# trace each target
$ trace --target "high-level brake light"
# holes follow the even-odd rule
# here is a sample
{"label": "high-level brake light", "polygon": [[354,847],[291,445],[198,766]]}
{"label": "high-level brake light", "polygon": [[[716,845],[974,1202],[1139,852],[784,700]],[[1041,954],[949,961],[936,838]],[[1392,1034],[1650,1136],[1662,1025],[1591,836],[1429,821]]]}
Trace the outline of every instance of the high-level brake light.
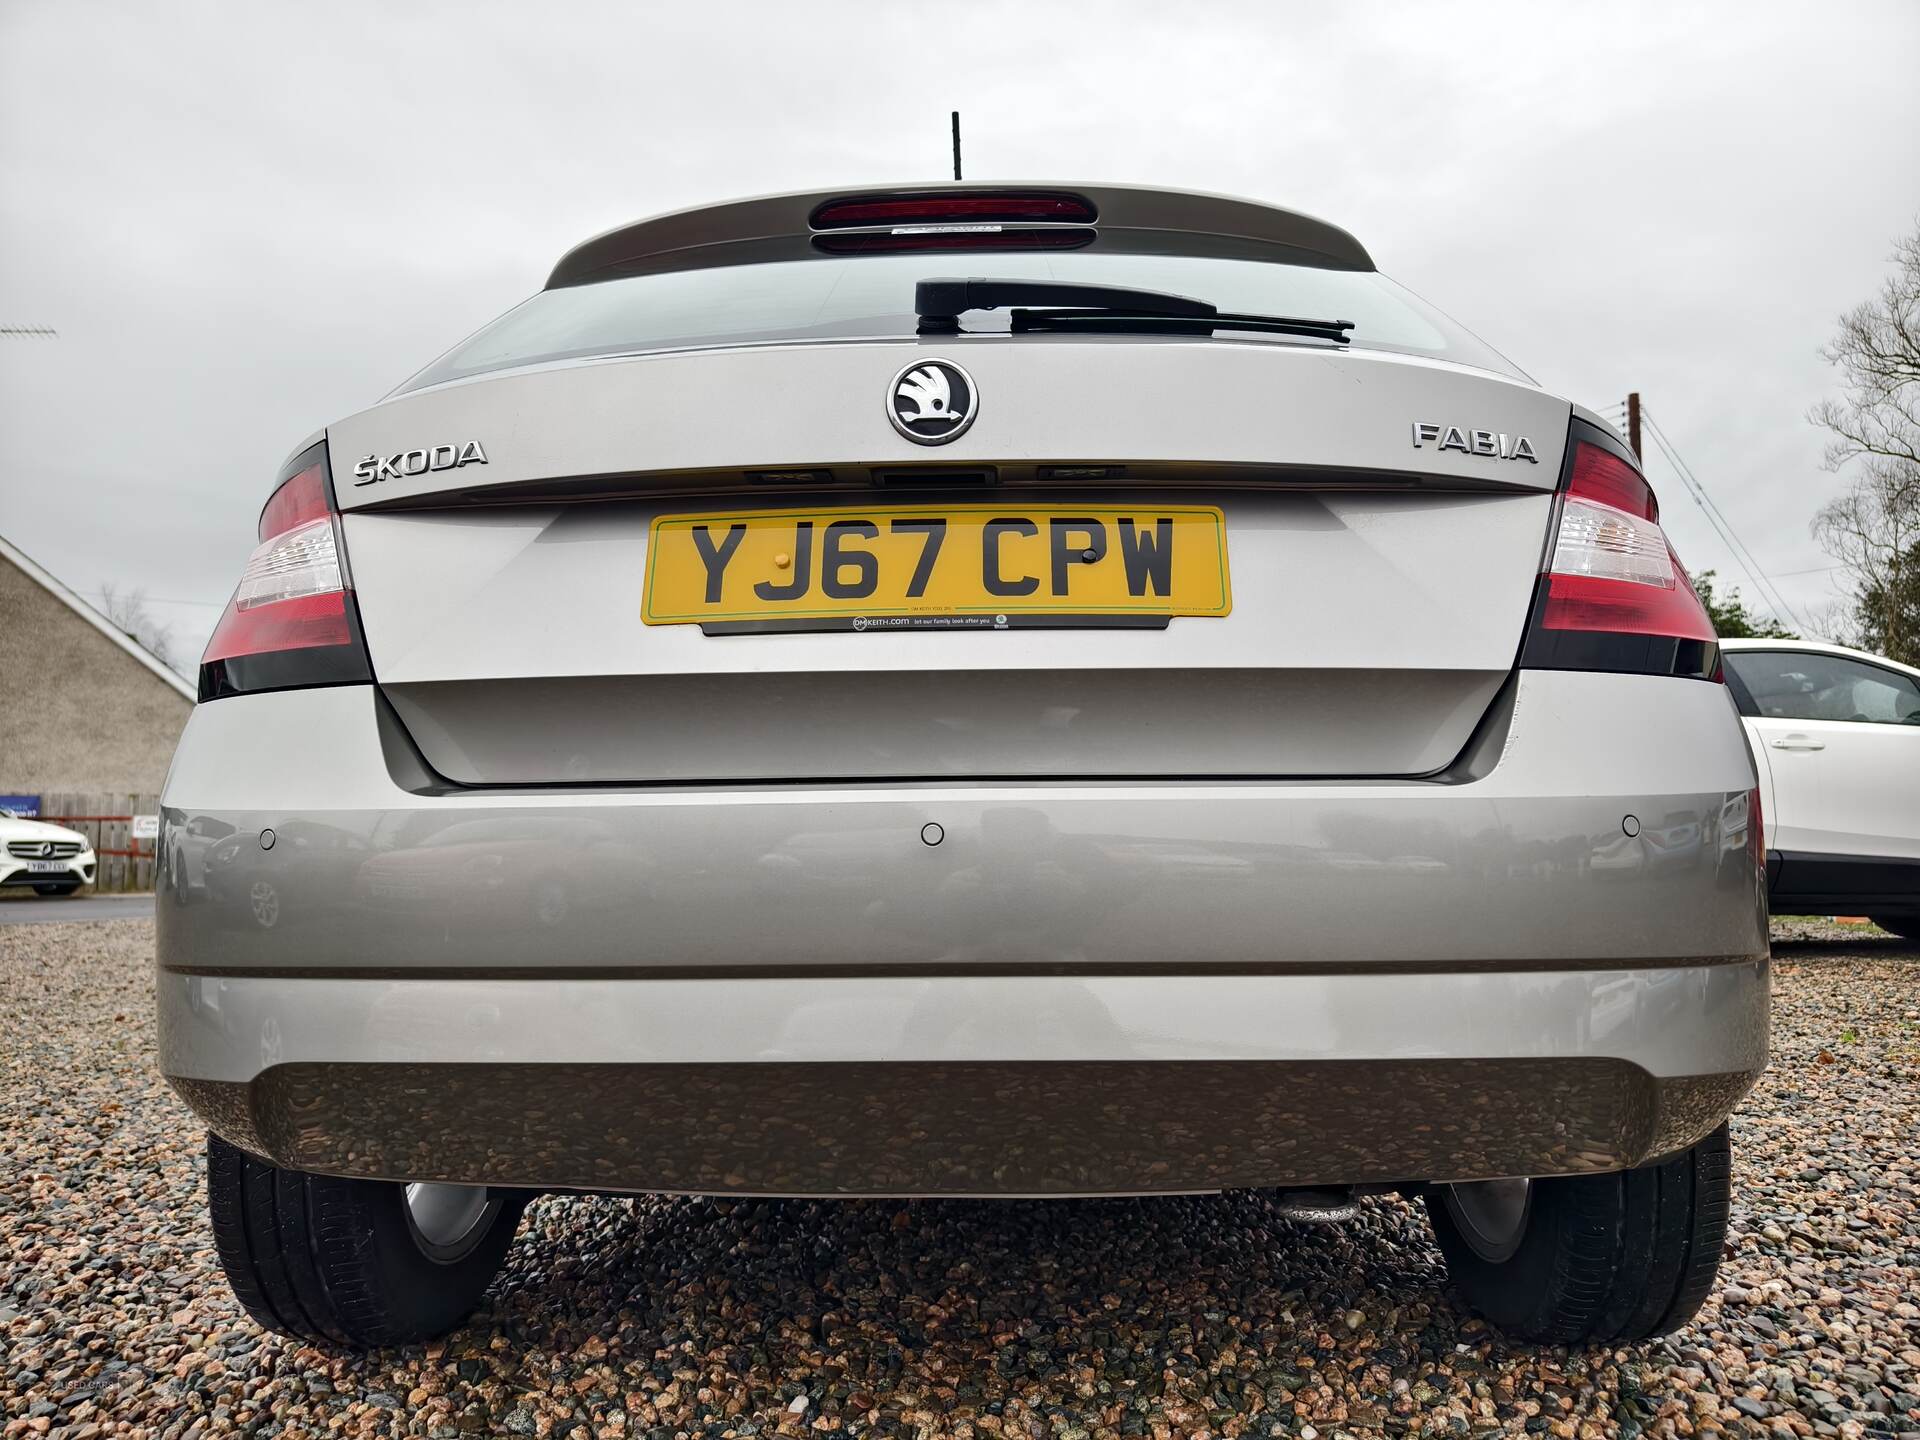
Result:
{"label": "high-level brake light", "polygon": [[1098,216],[1093,204],[1080,196],[1051,192],[1025,193],[1010,192],[987,194],[941,194],[853,197],[826,202],[815,210],[810,221],[815,231],[857,227],[920,225],[947,223],[1047,223],[1092,224]]}
{"label": "high-level brake light", "polygon": [[1096,233],[1091,229],[1029,229],[1003,228],[996,225],[901,229],[891,232],[858,231],[815,235],[814,247],[829,254],[866,254],[916,251],[1041,250],[1079,249],[1093,242]]}
{"label": "high-level brake light", "polygon": [[1087,198],[1063,192],[936,193],[852,196],[824,202],[810,216],[814,248],[834,254],[997,249],[1073,249],[1093,243],[1097,210]]}

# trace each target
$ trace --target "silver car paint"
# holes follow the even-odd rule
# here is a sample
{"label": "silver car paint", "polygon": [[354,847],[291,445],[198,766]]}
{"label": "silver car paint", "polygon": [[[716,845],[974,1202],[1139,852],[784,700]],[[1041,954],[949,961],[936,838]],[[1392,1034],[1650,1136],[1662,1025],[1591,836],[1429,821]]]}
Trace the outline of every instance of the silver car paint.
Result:
{"label": "silver car paint", "polygon": [[[1224,618],[1179,619],[1163,630],[704,636],[697,626],[645,626],[637,603],[651,517],[687,508],[688,500],[349,515],[345,525],[376,675],[434,769],[458,783],[1054,775],[1393,775],[1430,773],[1456,756],[1510,670],[1521,637],[1552,501],[1545,494],[1261,493],[1215,496],[1226,513],[1235,613]],[[705,500],[708,511],[753,507],[753,497]],[[526,624],[563,596],[565,612],[552,623]],[[1087,500],[1126,502],[1128,492],[1103,490]]]}
{"label": "silver car paint", "polygon": [[[381,732],[372,691],[349,688],[235,698],[200,707],[192,717],[163,800],[167,827],[212,814],[247,837],[275,828],[275,848],[209,855],[208,889],[223,898],[163,916],[159,948],[163,965],[257,970],[616,969],[621,971],[995,964],[1124,968],[1140,964],[1305,966],[1560,964],[1607,966],[1757,958],[1766,952],[1752,855],[1734,848],[1754,774],[1724,688],[1681,680],[1558,672],[1523,672],[1501,754],[1481,778],[1402,783],[1038,784],[784,786],[446,792],[404,788],[406,756]],[[259,932],[224,871],[267,879],[321,922]],[[563,879],[572,903],[558,922],[535,916],[519,882],[535,872]],[[921,840],[927,823],[944,827],[937,847]]]}
{"label": "silver car paint", "polygon": [[[1369,1101],[1365,1080],[1339,1082],[1346,1104],[1291,1121],[1290,1157],[1153,1167],[1114,1152],[1080,1184],[1099,1193],[1349,1177],[1468,1178],[1500,1168],[1626,1164],[1708,1129],[1764,1063],[1767,993],[1760,877],[1743,830],[1752,773],[1721,687],[1647,677],[1523,672],[1506,729],[1472,771],[1448,781],[1377,783],[867,785],[435,792],[365,687],[225,699],[195,712],[163,800],[166,827],[209,814],[240,827],[234,857],[210,856],[208,895],[159,910],[161,1063],[211,1124],[293,1163],[390,1174],[378,1136],[342,1119],[323,1077],[337,1071],[350,1096],[390,1072],[418,1111],[444,1077],[497,1076],[482,1168],[473,1132],[405,1133],[419,1176],[639,1188],[975,1193],[985,1182],[937,1164],[894,1170],[897,1149],[850,1173],[795,1172],[790,1154],[732,1185],[701,1169],[682,1139],[591,1171],[593,1111],[539,1129],[566,1140],[547,1161],[528,1146],[509,1098],[527,1087],[588,1085],[571,1066],[733,1076],[741,1065],[807,1064],[855,1078],[866,1063],[1154,1067],[1189,1062],[1280,1065],[1296,1087],[1433,1061],[1431,1088]],[[1451,1125],[1465,1075],[1500,1091],[1518,1080],[1554,1095],[1558,1124],[1612,1135],[1617,1107],[1681,1116],[1560,1158],[1517,1126],[1506,1148],[1436,1155],[1421,1126]],[[566,904],[544,909],[531,883],[538,873],[562,878]],[[314,1106],[293,1131],[279,1121],[291,1086]],[[265,930],[252,891],[263,880],[280,889]],[[1076,1181],[1021,1172],[1034,1192],[1066,1193]],[[1599,1063],[1622,1065],[1620,1081],[1581,1088]],[[854,1125],[868,1097],[813,1122]],[[1655,817],[1639,838],[1624,834],[1625,815]],[[1153,1124],[1151,1098],[1132,1101],[1140,1125]]]}
{"label": "silver car paint", "polygon": [[[328,431],[340,505],[347,510],[534,481],[579,478],[644,488],[648,476],[675,477],[669,489],[738,480],[744,470],[809,468],[861,469],[878,465],[1096,463],[1247,466],[1265,474],[1335,468],[1550,491],[1557,481],[1569,414],[1568,402],[1516,380],[1434,359],[1259,343],[981,336],[943,344],[912,340],[728,347],[531,367],[402,394],[334,424]],[[883,409],[891,376],[915,353],[956,358],[976,380],[979,419],[964,435],[932,452],[894,433]],[[481,440],[489,462],[364,485],[351,483],[358,458]],[[1412,425],[1421,420],[1528,436],[1539,464],[1412,446]]]}
{"label": "silver car paint", "polygon": [[1246,975],[1057,975],[760,977],[755,979],[557,980],[421,979],[395,983],[162,973],[163,1065],[172,1076],[247,1083],[274,1066],[306,1063],[726,1065],[783,1061],[819,1063],[1325,1060],[1618,1058],[1659,1079],[1758,1071],[1766,1060],[1767,962],[1725,965],[1474,973]]}

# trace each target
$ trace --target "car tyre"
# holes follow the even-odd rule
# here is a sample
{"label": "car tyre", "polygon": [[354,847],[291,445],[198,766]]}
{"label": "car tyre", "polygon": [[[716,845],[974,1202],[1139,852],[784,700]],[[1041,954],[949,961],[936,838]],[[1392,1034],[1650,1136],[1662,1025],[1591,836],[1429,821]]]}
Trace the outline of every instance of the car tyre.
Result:
{"label": "car tyre", "polygon": [[1920,915],[1871,916],[1875,925],[1888,932],[1911,940],[1920,940]]}
{"label": "car tyre", "polygon": [[61,897],[73,895],[81,888],[77,882],[66,883],[36,884],[32,887],[36,893],[43,896],[56,896]]}
{"label": "car tyre", "polygon": [[1471,1307],[1513,1338],[1540,1343],[1567,1344],[1632,1342],[1670,1333],[1691,1320],[1713,1285],[1726,1236],[1730,1199],[1730,1145],[1725,1124],[1686,1151],[1638,1169],[1608,1174],[1431,1187],[1425,1198],[1454,1286]]}
{"label": "car tyre", "polygon": [[209,1207],[217,1253],[234,1295],[252,1318],[264,1328],[310,1343],[359,1349],[426,1341],[454,1329],[472,1312],[501,1265],[527,1199],[524,1193],[460,1186],[411,1186],[404,1183],[324,1176],[276,1167],[209,1133],[207,1155]]}

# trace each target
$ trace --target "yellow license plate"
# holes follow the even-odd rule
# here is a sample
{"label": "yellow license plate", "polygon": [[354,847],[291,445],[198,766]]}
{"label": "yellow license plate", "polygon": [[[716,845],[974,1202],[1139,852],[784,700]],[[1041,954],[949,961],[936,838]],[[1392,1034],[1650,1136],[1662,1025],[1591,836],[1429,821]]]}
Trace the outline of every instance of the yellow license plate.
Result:
{"label": "yellow license plate", "polygon": [[710,630],[803,628],[812,629],[996,628],[1065,624],[1163,624],[1171,616],[1225,616],[1231,609],[1224,516],[1218,508],[1193,506],[1057,507],[1010,503],[797,509],[661,516],[651,524],[642,619],[652,625],[701,623]]}

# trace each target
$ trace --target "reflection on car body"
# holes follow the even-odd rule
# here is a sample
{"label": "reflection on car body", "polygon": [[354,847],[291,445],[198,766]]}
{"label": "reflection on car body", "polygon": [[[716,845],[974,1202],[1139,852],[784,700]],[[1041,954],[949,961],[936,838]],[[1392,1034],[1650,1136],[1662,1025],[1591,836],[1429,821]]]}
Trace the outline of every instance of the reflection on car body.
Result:
{"label": "reflection on car body", "polygon": [[644,887],[654,864],[650,858],[620,844],[609,827],[585,819],[533,815],[450,824],[413,845],[368,856],[354,875],[353,898],[371,909],[428,910],[436,922],[467,926],[524,925],[551,928],[564,924],[578,903],[597,904],[613,880]]}

